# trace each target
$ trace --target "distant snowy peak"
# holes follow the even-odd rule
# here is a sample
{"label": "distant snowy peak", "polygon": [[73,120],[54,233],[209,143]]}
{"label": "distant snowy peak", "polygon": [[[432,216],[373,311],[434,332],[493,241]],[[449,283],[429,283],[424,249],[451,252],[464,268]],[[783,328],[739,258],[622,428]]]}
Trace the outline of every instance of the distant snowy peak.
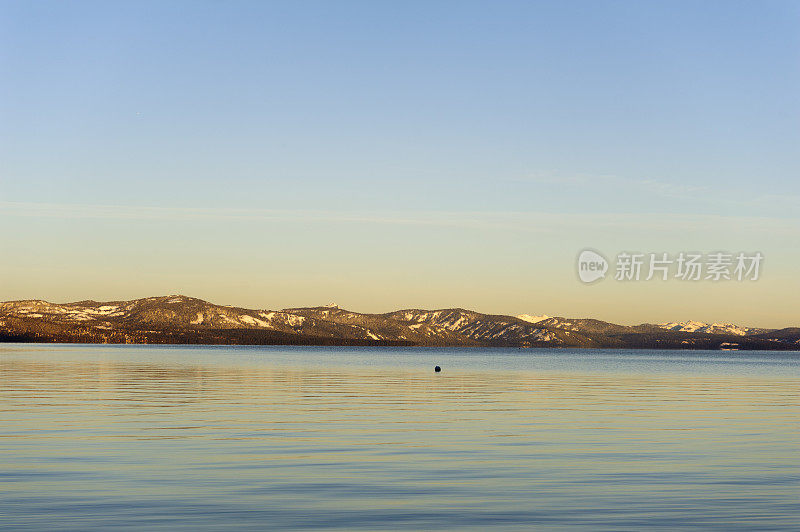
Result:
{"label": "distant snowy peak", "polygon": [[545,315],[537,315],[521,314],[516,316],[517,318],[530,323],[537,323],[545,320],[551,318],[551,316]]}
{"label": "distant snowy peak", "polygon": [[764,329],[758,329],[740,326],[728,323],[708,323],[696,321],[683,321],[681,322],[673,322],[658,324],[657,326],[663,329],[682,332],[695,332],[711,334],[730,334],[740,336],[764,332]]}

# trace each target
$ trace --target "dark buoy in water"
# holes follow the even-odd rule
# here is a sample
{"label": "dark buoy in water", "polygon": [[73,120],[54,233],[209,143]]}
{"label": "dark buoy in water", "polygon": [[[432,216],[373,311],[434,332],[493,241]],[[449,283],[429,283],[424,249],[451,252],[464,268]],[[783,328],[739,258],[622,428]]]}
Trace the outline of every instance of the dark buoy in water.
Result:
{"label": "dark buoy in water", "polygon": [[437,372],[441,372],[441,370],[440,366],[436,365],[438,366],[435,366],[434,371]]}

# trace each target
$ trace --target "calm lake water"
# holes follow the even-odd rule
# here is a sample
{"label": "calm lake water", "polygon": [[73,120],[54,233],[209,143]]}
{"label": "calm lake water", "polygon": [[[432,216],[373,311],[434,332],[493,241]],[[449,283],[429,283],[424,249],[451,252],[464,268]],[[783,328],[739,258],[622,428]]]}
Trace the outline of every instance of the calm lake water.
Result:
{"label": "calm lake water", "polygon": [[800,353],[472,349],[105,346],[0,344],[0,528],[9,529],[325,529],[615,529],[743,529],[776,530],[800,529]]}

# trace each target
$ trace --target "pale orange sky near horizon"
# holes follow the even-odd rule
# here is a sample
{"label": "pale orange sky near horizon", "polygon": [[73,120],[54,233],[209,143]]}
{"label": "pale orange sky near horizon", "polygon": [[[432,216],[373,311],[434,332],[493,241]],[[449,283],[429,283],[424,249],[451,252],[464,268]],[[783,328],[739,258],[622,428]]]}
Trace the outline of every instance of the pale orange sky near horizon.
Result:
{"label": "pale orange sky near horizon", "polygon": [[[516,214],[458,216],[420,215],[414,224],[385,212],[380,220],[351,213],[338,217],[328,214],[315,221],[305,212],[303,223],[289,217],[289,213],[219,212],[212,210],[181,217],[179,211],[159,210],[146,216],[137,210],[76,208],[68,214],[53,207],[17,206],[15,211],[0,204],[0,220],[26,225],[26,239],[1,234],[6,259],[0,266],[3,299],[43,299],[54,302],[131,299],[179,293],[220,304],[273,309],[334,303],[354,311],[376,313],[405,308],[438,308],[461,307],[492,314],[544,314],[571,317],[587,317],[625,324],[691,320],[732,323],[762,327],[800,326],[794,296],[800,289],[791,264],[797,259],[797,251],[784,245],[795,229],[779,220],[704,220],[703,234],[675,233],[675,225],[700,223],[696,217],[672,217],[666,222],[652,215],[625,218],[594,216],[595,226],[586,236],[580,229],[587,221],[581,216]],[[685,250],[761,251],[765,256],[758,281],[614,281],[613,263],[620,240],[632,243],[627,250],[676,254]],[[580,283],[576,274],[575,258],[587,240],[613,262],[606,279],[591,285]],[[662,248],[648,244],[657,236]]]}

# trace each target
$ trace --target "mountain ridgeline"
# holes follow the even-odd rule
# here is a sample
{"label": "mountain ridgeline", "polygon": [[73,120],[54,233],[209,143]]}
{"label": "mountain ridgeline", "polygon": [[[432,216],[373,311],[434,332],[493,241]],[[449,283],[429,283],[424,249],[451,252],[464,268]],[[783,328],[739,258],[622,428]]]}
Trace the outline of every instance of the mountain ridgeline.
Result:
{"label": "mountain ridgeline", "polygon": [[380,314],[363,314],[342,309],[335,305],[274,310],[257,310],[217,305],[195,298],[175,295],[124,301],[98,302],[92,301],[58,304],[37,300],[0,302],[0,342],[70,342],[93,343],[304,345],[460,346],[467,347],[564,347],[694,349],[745,349],[800,350],[800,328],[775,329],[757,329],[727,324],[708,324],[700,322],[680,322],[623,326],[596,320],[524,315],[516,316],[490,315],[462,309],[423,310],[409,309]]}

